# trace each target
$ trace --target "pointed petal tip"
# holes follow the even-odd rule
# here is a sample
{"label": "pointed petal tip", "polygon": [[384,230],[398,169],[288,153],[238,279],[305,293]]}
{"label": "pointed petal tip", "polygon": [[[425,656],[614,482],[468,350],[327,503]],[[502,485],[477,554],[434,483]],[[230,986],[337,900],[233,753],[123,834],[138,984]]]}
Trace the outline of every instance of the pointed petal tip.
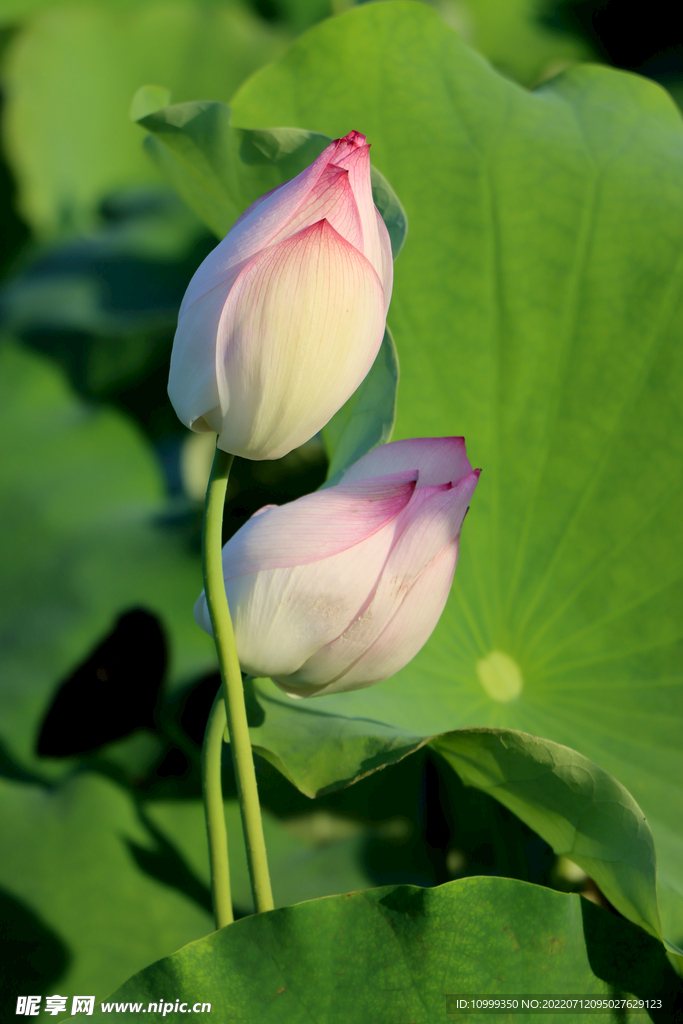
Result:
{"label": "pointed petal tip", "polygon": [[453,483],[454,488],[464,490],[469,490],[470,488],[473,494],[478,483],[481,473],[481,469],[474,469],[469,473]]}
{"label": "pointed petal tip", "polygon": [[334,141],[341,143],[345,143],[354,148],[358,148],[367,145],[367,141],[366,136],[355,130],[353,130],[344,137]]}
{"label": "pointed petal tip", "polygon": [[[368,173],[369,175],[370,151],[370,146],[367,142],[365,136],[357,132],[352,132],[332,144],[337,148],[330,154],[329,163],[335,167],[350,168],[360,161],[364,164],[367,163]],[[370,183],[368,178],[368,187]]]}

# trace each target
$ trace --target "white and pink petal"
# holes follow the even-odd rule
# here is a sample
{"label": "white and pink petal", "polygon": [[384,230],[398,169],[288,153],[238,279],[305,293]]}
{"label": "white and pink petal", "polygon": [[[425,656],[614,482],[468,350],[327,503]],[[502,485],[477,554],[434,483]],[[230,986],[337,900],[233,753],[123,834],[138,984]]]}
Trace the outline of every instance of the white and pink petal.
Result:
{"label": "white and pink petal", "polygon": [[258,571],[307,564],[326,559],[348,549],[353,549],[387,526],[391,525],[391,544],[394,539],[396,521],[410,501],[415,485],[416,473],[403,473],[386,477],[379,481],[367,481],[320,490],[282,506],[269,506],[255,514],[223,547],[223,572],[226,579]]}
{"label": "white and pink petal", "polygon": [[216,350],[218,395],[225,424],[218,441],[222,449],[246,458],[275,459],[307,441],[331,418],[365,377],[376,356],[384,331],[384,298],[381,282],[369,262],[324,220],[261,252],[239,275],[225,305],[219,326]]}
{"label": "white and pink petal", "polygon": [[[415,584],[435,563],[444,564],[440,559],[443,551],[452,550],[451,569],[446,585],[450,588],[457,558],[457,542],[463,521],[479,475],[473,472],[455,487],[427,488],[416,490],[411,500],[394,522],[394,540],[374,590],[370,593],[358,616],[341,635],[310,658],[287,684],[297,686],[317,686],[328,685],[346,674],[350,669],[376,642],[393,618]],[[410,627],[406,625],[405,646],[411,645]],[[442,601],[431,628],[435,625],[443,605]],[[426,608],[432,607],[426,598]]]}
{"label": "white and pink petal", "polygon": [[[226,299],[226,291],[219,285],[200,302],[195,303],[180,314],[171,355],[168,389],[169,397],[180,420],[188,427],[219,430],[221,425],[220,404],[216,368],[216,338]],[[199,423],[206,415],[217,412],[216,425]]]}
{"label": "white and pink petal", "polygon": [[[369,591],[373,589],[392,542],[393,531],[390,523],[358,544],[321,560],[285,568],[267,569],[226,579],[226,592],[232,616],[239,658],[243,670],[254,675],[292,674],[311,656],[344,630],[357,615]],[[206,598],[203,592],[195,607],[195,615],[202,628],[211,631]]]}
{"label": "white and pink petal", "polygon": [[260,197],[239,217],[225,237],[201,264],[191,280],[181,306],[181,311],[228,278],[234,278],[236,268],[241,268],[260,251],[270,245],[283,231],[312,191],[330,163],[330,158],[336,150],[336,143],[331,143],[313,163],[296,177]]}
{"label": "white and pink petal", "polygon": [[468,460],[463,437],[441,437],[408,439],[392,442],[374,449],[349,468],[342,479],[345,483],[411,469],[419,469],[418,487],[431,486],[458,481],[472,472],[472,466]]}
{"label": "white and pink petal", "polygon": [[459,540],[455,540],[447,546],[418,577],[407,591],[388,623],[376,639],[344,673],[321,690],[319,694],[353,690],[366,687],[392,676],[407,664],[427,642],[438,622],[449,595],[458,557]]}

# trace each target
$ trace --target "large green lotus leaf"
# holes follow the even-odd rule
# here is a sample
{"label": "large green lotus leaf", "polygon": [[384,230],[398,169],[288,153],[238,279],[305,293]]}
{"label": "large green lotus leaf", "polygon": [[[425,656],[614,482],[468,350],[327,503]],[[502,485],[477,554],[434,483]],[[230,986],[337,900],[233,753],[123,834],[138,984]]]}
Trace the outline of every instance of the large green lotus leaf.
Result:
{"label": "large green lotus leaf", "polygon": [[[670,1006],[678,985],[659,945],[636,928],[580,898],[510,879],[476,876],[429,889],[407,886],[385,887],[310,902],[243,919],[189,946],[132,978],[106,1001],[110,1004],[138,1002],[137,1011],[128,1009],[125,1020],[161,1022],[164,1003],[210,1001],[212,1018],[270,1024],[401,1022],[432,1024],[448,1020],[449,996],[467,993],[494,996],[515,993],[579,993],[608,996],[613,990],[643,992],[648,985]],[[529,1020],[529,1015],[496,1014],[500,1023]],[[547,1015],[551,1021],[579,1021],[580,1015]],[[615,1019],[608,1012],[593,1019],[606,1022]],[[458,1020],[478,1022],[479,1016],[466,1014]],[[148,1006],[161,1000],[157,1013]]]}
{"label": "large green lotus leaf", "polygon": [[592,877],[606,897],[626,917],[661,939],[662,932],[657,903],[655,850],[651,832],[642,811],[627,790],[599,767],[569,748],[515,731],[478,729],[457,731],[439,738],[432,744],[454,768],[464,782],[492,795],[546,839],[557,854],[566,856],[578,864]]}
{"label": "large green lotus leaf", "polygon": [[[352,834],[320,845],[306,843],[270,813],[263,811],[262,816],[275,905],[280,907],[323,896],[364,888],[370,880],[361,867],[362,829],[352,830]],[[206,827],[203,807],[200,801],[158,801],[144,805],[145,814],[176,848],[197,876],[208,886],[210,881]],[[254,910],[238,801],[232,800],[225,803],[232,895],[233,903],[244,912]]]}
{"label": "large green lotus leaf", "polygon": [[96,994],[100,998],[132,973],[186,943],[208,933],[213,928],[211,917],[193,901],[147,876],[137,867],[128,844],[150,849],[156,844],[140,822],[132,799],[112,782],[92,773],[78,773],[57,787],[50,788],[0,779],[0,886],[40,917],[66,944],[71,964],[55,990],[63,995]]}
{"label": "large green lotus leaf", "polygon": [[599,67],[575,67],[531,94],[496,74],[424,5],[397,2],[364,6],[309,31],[283,59],[252,77],[233,99],[233,121],[254,128],[283,122],[336,136],[356,127],[369,137],[377,165],[392,181],[412,227],[399,261],[389,318],[402,370],[395,434],[399,437],[465,434],[471,461],[484,469],[463,533],[455,586],[439,625],[421,653],[397,677],[367,690],[322,699],[333,732],[336,714],[425,736],[471,725],[508,727],[547,737],[582,752],[624,784],[641,806],[654,833],[665,892],[683,892],[683,822],[679,784],[683,762],[682,611],[683,327],[683,124],[665,91],[643,78]]}
{"label": "large green lotus leaf", "polygon": [[75,397],[55,365],[8,342],[0,348],[0,427],[5,445],[0,482],[3,587],[0,592],[0,620],[3,638],[0,667],[1,741],[17,761],[31,763],[37,730],[56,688],[107,634],[122,611],[139,605],[158,615],[170,638],[170,683],[211,668],[215,658],[211,642],[195,625],[191,608],[202,583],[199,561],[186,551],[182,538],[157,521],[165,511],[164,485],[155,453],[132,425],[117,412],[92,408]]}
{"label": "large green lotus leaf", "polygon": [[[355,717],[329,716],[310,705],[300,711],[286,697],[274,695],[266,681],[259,681],[254,691],[263,712],[261,724],[251,728],[252,745],[311,798],[350,783],[409,754],[428,742],[445,757],[466,784],[485,791],[510,809],[546,840],[557,854],[570,857],[592,877],[611,902],[625,917],[659,937],[663,935],[658,911],[655,851],[652,834],[642,811],[629,792],[605,771],[576,751],[556,743],[513,730],[468,728],[432,738],[397,731],[392,736],[385,725]],[[676,930],[669,933],[669,944],[675,948]]]}
{"label": "large green lotus leaf", "polygon": [[35,231],[45,235],[91,226],[101,198],[113,189],[157,178],[140,148],[139,132],[127,117],[134,90],[149,81],[169,87],[174,99],[182,101],[207,96],[224,100],[255,67],[279,54],[287,35],[280,29],[274,29],[237,0],[216,4],[187,0],[158,0],[135,5],[62,5],[37,13],[12,40],[5,55],[3,79],[7,97],[5,136],[6,151],[18,181],[20,210]]}

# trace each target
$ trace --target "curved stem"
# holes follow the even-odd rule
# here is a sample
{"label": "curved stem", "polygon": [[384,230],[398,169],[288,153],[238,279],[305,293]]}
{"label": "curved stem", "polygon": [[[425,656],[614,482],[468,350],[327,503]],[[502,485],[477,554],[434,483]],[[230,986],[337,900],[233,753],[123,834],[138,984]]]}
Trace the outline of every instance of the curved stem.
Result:
{"label": "curved stem", "polygon": [[213,704],[207,725],[202,752],[202,772],[203,794],[208,838],[212,899],[217,929],[233,922],[233,913],[230,883],[227,833],[221,783],[222,752],[226,722],[225,704],[220,689]]}
{"label": "curved stem", "polygon": [[217,448],[208,485],[204,515],[202,545],[205,592],[218,656],[234,767],[255,909],[259,912],[274,909],[253,759],[249,734],[242,679],[223,578],[222,557],[222,521],[228,477],[234,457]]}

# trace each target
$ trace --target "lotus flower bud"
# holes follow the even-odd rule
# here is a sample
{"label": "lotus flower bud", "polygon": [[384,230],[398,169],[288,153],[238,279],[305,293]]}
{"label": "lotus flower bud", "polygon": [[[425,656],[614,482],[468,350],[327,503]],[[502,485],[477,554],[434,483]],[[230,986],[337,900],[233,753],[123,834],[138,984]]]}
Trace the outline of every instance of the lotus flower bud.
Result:
{"label": "lotus flower bud", "polygon": [[[307,696],[363,688],[390,676],[411,660],[432,634],[448,597],[457,561],[461,526],[480,473],[468,463],[463,437],[398,441],[375,449],[352,466],[337,484],[280,507],[267,506],[258,512],[224,545],[223,571],[242,670],[256,676],[270,676],[288,695]],[[208,632],[212,632],[204,593],[195,606],[196,621]]]}
{"label": "lotus flower bud", "polygon": [[279,458],[310,439],[350,397],[369,371],[381,344],[393,281],[393,266],[389,234],[372,200],[369,148],[363,135],[355,131],[333,143],[302,174],[255,201],[195,272],[181,306],[171,359],[168,394],[180,419],[195,431],[216,431],[220,449],[254,460]]}

